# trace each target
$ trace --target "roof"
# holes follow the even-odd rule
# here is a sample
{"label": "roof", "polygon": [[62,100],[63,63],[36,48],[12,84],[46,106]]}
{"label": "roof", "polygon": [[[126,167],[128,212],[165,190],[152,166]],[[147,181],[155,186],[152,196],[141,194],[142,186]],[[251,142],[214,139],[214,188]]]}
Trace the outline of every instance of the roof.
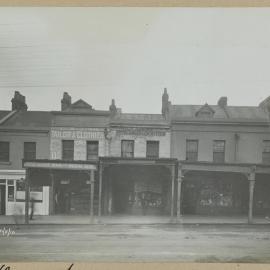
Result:
{"label": "roof", "polygon": [[[228,121],[247,121],[252,122],[256,121],[269,122],[269,116],[267,112],[263,108],[259,107],[245,106],[227,106],[223,108],[218,105],[207,105],[214,111],[213,116],[205,120],[216,121],[221,120]],[[195,113],[199,112],[204,105],[170,105],[170,116],[171,120],[187,120],[185,119],[192,120],[198,120]],[[200,122],[203,119],[199,118]]]}
{"label": "roof", "polygon": [[169,124],[164,118],[161,114],[145,114],[125,113],[119,113],[121,114],[116,114],[111,120],[111,124],[115,124],[138,125],[165,125],[167,126]]}
{"label": "roof", "polygon": [[9,118],[2,124],[0,126],[3,130],[4,128],[19,129],[27,130],[31,129],[44,129],[49,130],[49,128],[51,124],[51,114],[50,112],[42,111],[18,111]]}
{"label": "roof", "polygon": [[11,111],[4,110],[0,110],[0,120],[9,114]]}

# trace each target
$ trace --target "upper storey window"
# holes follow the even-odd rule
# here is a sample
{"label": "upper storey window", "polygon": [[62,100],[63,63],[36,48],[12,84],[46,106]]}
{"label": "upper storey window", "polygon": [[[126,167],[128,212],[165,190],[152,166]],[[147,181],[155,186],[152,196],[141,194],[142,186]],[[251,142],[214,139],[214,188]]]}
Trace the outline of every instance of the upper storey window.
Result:
{"label": "upper storey window", "polygon": [[62,159],[65,160],[73,160],[74,158],[74,141],[72,140],[63,140],[62,143]]}
{"label": "upper storey window", "polygon": [[186,143],[186,160],[191,161],[197,161],[198,159],[198,140],[187,140]]}
{"label": "upper storey window", "polygon": [[1,141],[0,144],[0,162],[9,162],[9,146],[10,148],[9,142],[7,142]]}
{"label": "upper storey window", "polygon": [[24,145],[24,159],[28,160],[32,160],[36,159],[36,143],[34,142],[25,142]]}
{"label": "upper storey window", "polygon": [[264,140],[263,143],[262,161],[265,164],[270,164],[270,140]]}
{"label": "upper storey window", "polygon": [[91,160],[96,159],[98,158],[99,142],[97,141],[88,141],[87,144],[87,160]]}
{"label": "upper storey window", "polygon": [[146,157],[149,158],[158,158],[159,156],[159,141],[147,141],[146,148]]}
{"label": "upper storey window", "polygon": [[130,158],[134,157],[134,140],[122,140],[121,143],[121,157],[130,157]]}
{"label": "upper storey window", "polygon": [[225,161],[225,141],[223,140],[214,140],[213,143],[213,162],[220,163],[224,163]]}

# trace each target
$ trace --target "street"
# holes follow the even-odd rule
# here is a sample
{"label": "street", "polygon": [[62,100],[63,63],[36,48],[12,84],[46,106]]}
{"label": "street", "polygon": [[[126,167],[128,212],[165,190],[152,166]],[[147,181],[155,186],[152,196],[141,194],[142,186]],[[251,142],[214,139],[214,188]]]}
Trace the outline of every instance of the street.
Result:
{"label": "street", "polygon": [[241,262],[270,263],[270,225],[182,225],[178,224],[140,225],[31,225],[27,226],[5,225],[0,226],[0,262],[56,261],[75,262],[81,261],[100,262],[195,262]]}

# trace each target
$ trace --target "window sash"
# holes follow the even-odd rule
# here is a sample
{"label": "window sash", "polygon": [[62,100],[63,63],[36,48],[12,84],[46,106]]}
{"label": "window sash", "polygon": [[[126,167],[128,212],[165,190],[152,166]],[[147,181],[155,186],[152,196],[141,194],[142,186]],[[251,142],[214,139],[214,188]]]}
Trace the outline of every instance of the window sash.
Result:
{"label": "window sash", "polygon": [[198,159],[198,140],[187,140],[186,143],[186,160],[193,161],[197,161]]}
{"label": "window sash", "polygon": [[95,159],[98,158],[99,144],[99,142],[97,141],[88,141],[87,144],[87,160]]}
{"label": "window sash", "polygon": [[74,158],[74,141],[72,140],[63,140],[62,143],[62,159],[65,160],[73,160]]}
{"label": "window sash", "polygon": [[10,156],[8,155],[10,155],[9,151],[10,153],[10,146],[9,142],[0,142],[0,161],[7,162],[9,162]]}
{"label": "window sash", "polygon": [[134,141],[132,140],[122,140],[121,147],[121,156],[124,157],[134,157]]}
{"label": "window sash", "polygon": [[25,142],[24,145],[24,159],[29,160],[36,159],[36,143],[34,142]]}
{"label": "window sash", "polygon": [[146,157],[149,158],[158,158],[159,156],[159,141],[147,141],[146,150]]}
{"label": "window sash", "polygon": [[225,159],[225,157],[224,152],[214,152],[213,155],[213,161],[217,163],[224,163]]}
{"label": "window sash", "polygon": [[225,152],[225,141],[221,140],[215,140],[213,143],[213,152]]}
{"label": "window sash", "polygon": [[262,163],[266,164],[270,164],[270,152],[263,152],[262,155]]}
{"label": "window sash", "polygon": [[269,153],[270,151],[270,140],[264,140],[263,143],[263,152],[265,153]]}

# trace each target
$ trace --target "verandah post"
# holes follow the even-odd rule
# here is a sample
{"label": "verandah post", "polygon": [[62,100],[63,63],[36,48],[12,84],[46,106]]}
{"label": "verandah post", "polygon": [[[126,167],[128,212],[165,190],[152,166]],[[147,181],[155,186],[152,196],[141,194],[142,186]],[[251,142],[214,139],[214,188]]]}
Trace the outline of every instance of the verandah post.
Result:
{"label": "verandah post", "polygon": [[250,173],[248,174],[249,188],[249,201],[248,218],[248,223],[251,224],[253,220],[253,198],[254,194],[255,180],[255,167],[252,167],[252,169]]}
{"label": "verandah post", "polygon": [[99,172],[99,197],[98,212],[98,216],[101,216],[102,200],[102,181],[103,167],[101,162],[100,161]]}
{"label": "verandah post", "polygon": [[175,168],[176,167],[172,166],[171,171],[171,183],[172,181],[171,186],[171,217],[175,216],[174,215],[174,187],[175,183],[174,185],[175,181]]}
{"label": "verandah post", "polygon": [[91,182],[90,187],[91,191],[89,192],[91,193],[90,196],[90,211],[91,221],[94,215],[94,170],[90,170],[90,184]]}
{"label": "verandah post", "polygon": [[30,190],[30,179],[29,179],[30,177],[29,168],[26,169],[25,184],[25,224],[29,224],[29,206]]}

